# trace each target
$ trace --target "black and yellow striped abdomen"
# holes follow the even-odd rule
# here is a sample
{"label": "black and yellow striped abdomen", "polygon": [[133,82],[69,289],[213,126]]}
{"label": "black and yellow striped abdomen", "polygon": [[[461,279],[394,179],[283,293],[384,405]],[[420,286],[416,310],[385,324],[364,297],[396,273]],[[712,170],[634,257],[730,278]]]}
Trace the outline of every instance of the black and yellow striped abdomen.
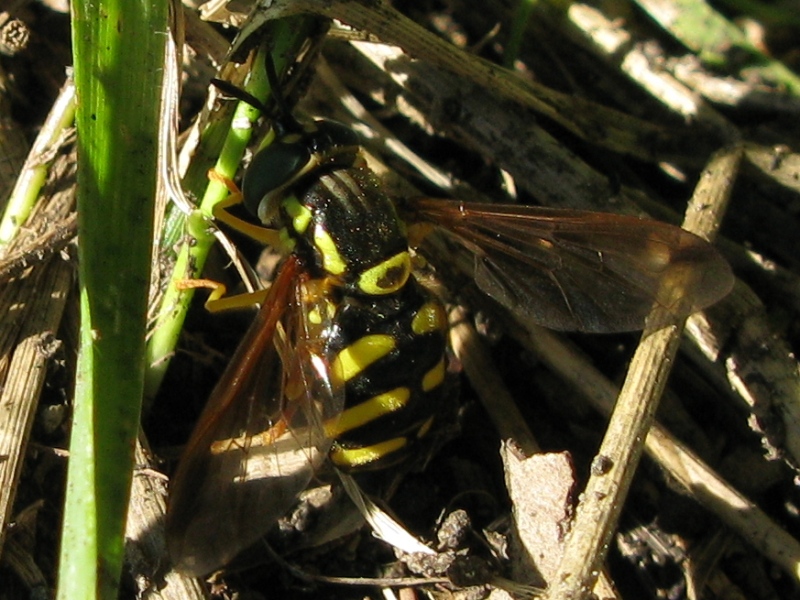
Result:
{"label": "black and yellow striped abdomen", "polygon": [[331,368],[331,376],[335,382],[344,384],[345,409],[337,421],[329,426],[329,434],[337,441],[330,456],[339,469],[352,470],[383,467],[403,459],[429,440],[425,436],[434,428],[442,402],[443,384],[445,373],[446,319],[443,306],[412,278],[397,294],[373,298],[345,297],[338,310],[328,341],[328,349],[334,358]]}

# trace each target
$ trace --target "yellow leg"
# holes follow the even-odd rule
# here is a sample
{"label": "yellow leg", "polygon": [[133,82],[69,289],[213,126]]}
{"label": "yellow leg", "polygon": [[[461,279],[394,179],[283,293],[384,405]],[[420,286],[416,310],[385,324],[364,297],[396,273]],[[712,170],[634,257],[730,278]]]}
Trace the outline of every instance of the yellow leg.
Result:
{"label": "yellow leg", "polygon": [[240,294],[229,297],[224,297],[226,290],[226,286],[222,283],[207,279],[187,279],[176,282],[176,287],[181,290],[203,288],[212,290],[204,306],[209,312],[213,313],[242,308],[249,307],[264,301],[269,290],[260,290],[253,292]]}
{"label": "yellow leg", "polygon": [[232,195],[215,205],[212,212],[213,216],[216,220],[225,224],[235,230],[240,232],[258,242],[276,248],[280,248],[281,244],[279,231],[251,223],[233,215],[227,209],[241,203],[242,199],[241,193],[233,194]]}
{"label": "yellow leg", "polygon": [[233,180],[216,171],[216,170],[212,168],[207,173],[208,179],[222,184],[229,190],[231,194],[240,194],[240,190],[236,184]]}
{"label": "yellow leg", "polygon": [[276,248],[280,248],[280,237],[278,231],[248,222],[229,213],[227,209],[242,203],[242,193],[233,181],[221,175],[212,169],[208,173],[209,179],[222,183],[232,192],[228,197],[215,205],[212,211],[213,217],[217,220],[259,242]]}
{"label": "yellow leg", "polygon": [[[281,247],[280,236],[277,230],[272,229],[250,223],[231,214],[227,209],[242,203],[242,195],[235,183],[212,169],[208,173],[209,179],[221,183],[226,186],[231,193],[228,197],[215,205],[212,212],[214,218],[232,228],[263,244],[277,248]],[[178,289],[194,289],[201,288],[210,289],[211,293],[205,303],[205,309],[212,313],[247,307],[263,302],[267,295],[267,290],[262,290],[225,297],[226,286],[222,283],[206,279],[186,279],[176,283]]]}

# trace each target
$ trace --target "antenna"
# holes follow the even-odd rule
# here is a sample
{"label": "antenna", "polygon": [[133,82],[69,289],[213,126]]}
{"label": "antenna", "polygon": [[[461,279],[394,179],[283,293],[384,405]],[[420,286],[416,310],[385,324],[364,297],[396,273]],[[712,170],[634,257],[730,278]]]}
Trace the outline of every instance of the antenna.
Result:
{"label": "antenna", "polygon": [[[266,53],[264,62],[271,95],[277,109],[274,119],[276,128],[284,132],[291,131],[302,132],[302,127],[292,114],[282,92],[275,64],[270,53]],[[245,90],[225,80],[217,78],[212,78],[211,83],[225,94],[244,102],[259,110],[266,115],[272,111],[264,103]]]}

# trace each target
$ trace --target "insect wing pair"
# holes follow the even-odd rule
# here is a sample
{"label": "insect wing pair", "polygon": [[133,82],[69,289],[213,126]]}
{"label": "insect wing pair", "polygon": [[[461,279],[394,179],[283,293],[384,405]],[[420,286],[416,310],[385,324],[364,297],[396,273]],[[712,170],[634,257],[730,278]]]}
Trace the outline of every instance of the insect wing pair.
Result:
{"label": "insect wing pair", "polygon": [[314,296],[307,293],[307,278],[298,260],[291,256],[282,266],[264,303],[215,389],[186,448],[171,483],[167,528],[169,552],[177,569],[195,575],[205,574],[230,561],[239,551],[258,540],[293,504],[327,456],[332,440],[324,434],[326,420],[334,419],[342,409],[344,400],[341,388],[332,383],[325,368],[325,343],[307,314],[317,310]]}
{"label": "insect wing pair", "polygon": [[[229,561],[236,553],[256,541],[289,508],[325,458],[333,442],[324,430],[343,409],[343,392],[334,385],[327,371],[332,361],[325,348],[325,323],[309,317],[327,312],[312,305],[326,300],[307,292],[308,273],[298,257],[290,256],[281,268],[265,302],[214,392],[186,449],[172,484],[167,530],[170,553],[179,570],[201,575]],[[510,310],[518,319],[561,330],[575,330],[598,333],[641,329],[650,310],[657,305],[677,319],[718,301],[733,287],[730,267],[710,244],[679,228],[651,220],[580,211],[419,199],[406,203],[415,221],[426,221],[472,255],[468,271],[480,289]]]}
{"label": "insect wing pair", "polygon": [[716,303],[732,289],[733,279],[730,267],[713,246],[683,229],[650,219],[595,212],[514,205],[471,203],[422,198],[410,201],[409,206],[417,218],[432,223],[473,254],[472,277],[480,289],[512,312],[518,320],[557,330],[593,333],[613,333],[642,329],[652,309],[659,306],[676,320]]}

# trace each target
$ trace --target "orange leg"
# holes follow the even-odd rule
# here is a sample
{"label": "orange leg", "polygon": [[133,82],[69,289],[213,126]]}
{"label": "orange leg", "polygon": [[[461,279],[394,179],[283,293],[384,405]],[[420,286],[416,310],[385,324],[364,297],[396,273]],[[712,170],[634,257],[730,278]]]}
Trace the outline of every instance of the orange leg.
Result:
{"label": "orange leg", "polygon": [[203,288],[212,290],[211,293],[205,303],[205,309],[212,313],[241,308],[249,307],[259,303],[263,302],[267,295],[268,290],[260,290],[253,292],[240,294],[229,297],[224,297],[226,290],[226,286],[222,283],[207,279],[187,279],[176,282],[176,287],[181,290]]}

